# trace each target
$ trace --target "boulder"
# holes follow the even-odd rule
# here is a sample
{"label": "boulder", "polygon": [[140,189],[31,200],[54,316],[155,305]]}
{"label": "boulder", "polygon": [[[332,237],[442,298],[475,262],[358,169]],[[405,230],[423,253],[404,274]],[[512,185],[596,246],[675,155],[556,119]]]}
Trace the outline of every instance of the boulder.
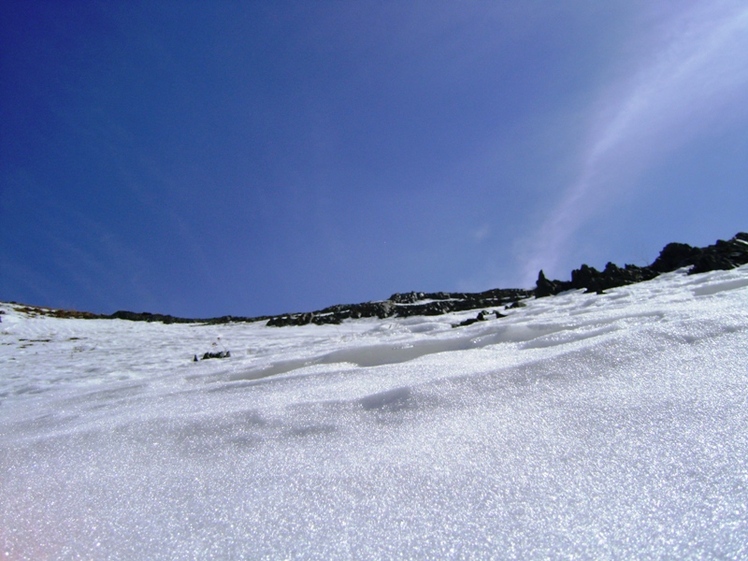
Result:
{"label": "boulder", "polygon": [[658,257],[649,267],[658,273],[670,272],[689,265],[692,265],[695,259],[700,255],[702,250],[683,243],[669,243],[663,248]]}
{"label": "boulder", "polygon": [[228,358],[231,356],[230,351],[219,351],[215,352],[207,352],[203,354],[201,359],[198,359],[198,355],[194,355],[193,361],[196,362],[199,360],[218,359]]}
{"label": "boulder", "polygon": [[715,270],[728,270],[748,263],[748,234],[740,232],[729,241],[719,240],[713,245],[706,248],[693,260],[693,267],[689,270],[689,274],[695,274]]}
{"label": "boulder", "polygon": [[455,328],[464,326],[468,326],[478,322],[486,321],[492,318],[499,319],[507,316],[497,311],[490,312],[483,309],[475,318],[469,318],[457,324],[452,324],[452,328]]}

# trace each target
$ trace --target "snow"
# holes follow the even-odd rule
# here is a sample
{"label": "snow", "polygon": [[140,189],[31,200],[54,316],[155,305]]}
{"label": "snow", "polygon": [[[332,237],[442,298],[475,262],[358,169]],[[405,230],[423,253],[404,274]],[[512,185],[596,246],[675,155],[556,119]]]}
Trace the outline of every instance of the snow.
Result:
{"label": "snow", "polygon": [[[527,307],[501,311],[509,316],[456,329],[451,326],[476,312],[430,317],[354,320],[337,325],[270,328],[260,324],[182,325],[29,317],[10,304],[0,304],[0,552],[8,559],[354,559],[747,558],[748,542],[748,267],[689,276],[679,271],[601,295],[573,292],[526,302]],[[210,350],[215,341],[232,351],[229,359],[192,362],[193,355]]]}

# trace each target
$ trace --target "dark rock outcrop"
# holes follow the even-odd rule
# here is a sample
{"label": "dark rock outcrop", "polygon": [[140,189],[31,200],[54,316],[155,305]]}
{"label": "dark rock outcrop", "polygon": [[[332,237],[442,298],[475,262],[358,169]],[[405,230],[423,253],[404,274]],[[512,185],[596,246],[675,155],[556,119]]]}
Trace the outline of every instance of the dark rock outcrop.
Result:
{"label": "dark rock outcrop", "polygon": [[683,243],[670,243],[664,247],[657,258],[649,267],[658,273],[663,273],[673,271],[686,266],[692,265],[695,259],[701,254],[702,250]]}
{"label": "dark rock outcrop", "polygon": [[314,312],[276,316],[268,320],[267,325],[276,327],[315,324],[338,324],[347,319],[403,317],[441,315],[452,312],[464,311],[489,307],[509,306],[533,295],[532,291],[517,289],[494,289],[479,293],[450,293],[446,292],[428,293],[420,292],[398,293],[383,301],[333,306]]}
{"label": "dark rock outcrop", "polygon": [[570,283],[563,283],[560,281],[554,281],[547,279],[542,269],[539,272],[534,293],[535,297],[544,297],[556,294],[564,290],[569,290],[565,287],[561,287],[562,284],[565,285]]}
{"label": "dark rock outcrop", "polygon": [[[338,324],[347,319],[434,316],[453,312],[502,307],[508,309],[523,306],[522,301],[532,296],[541,297],[554,295],[567,290],[578,289],[601,293],[607,289],[649,280],[661,274],[689,266],[689,274],[731,269],[748,263],[748,233],[741,232],[729,240],[719,240],[714,244],[700,249],[680,242],[666,245],[651,265],[641,267],[628,264],[623,267],[608,262],[602,272],[585,264],[571,272],[571,281],[550,280],[541,269],[534,290],[512,289],[494,289],[478,293],[438,292],[431,293],[421,292],[394,293],[387,300],[334,306],[311,312],[254,317],[226,316],[206,319],[182,318],[164,314],[140,313],[121,311],[108,315],[18,305],[19,310],[32,315],[45,315],[91,319],[117,319],[147,322],[221,324],[236,322],[267,322],[268,326],[290,326]],[[486,319],[480,315],[465,321],[465,325]]]}
{"label": "dark rock outcrop", "polygon": [[193,361],[197,362],[200,360],[217,359],[230,358],[231,356],[230,351],[219,351],[215,352],[205,352],[199,360],[197,355],[194,355]]}
{"label": "dark rock outcrop", "polygon": [[653,263],[648,266],[640,267],[633,265],[626,265],[622,268],[609,262],[602,272],[585,264],[571,273],[571,281],[548,280],[541,269],[536,284],[535,295],[539,297],[548,296],[572,289],[584,289],[588,292],[602,292],[607,289],[636,283],[652,279],[660,274],[690,266],[689,274],[701,273],[716,270],[727,270],[748,263],[748,234],[741,232],[728,241],[719,240],[713,245],[701,249],[683,243],[671,243],[665,246]]}
{"label": "dark rock outcrop", "polygon": [[487,321],[490,319],[497,319],[502,318],[507,316],[497,311],[490,312],[483,310],[474,318],[469,318],[457,324],[452,324],[453,329],[454,328],[471,325],[475,323]]}
{"label": "dark rock outcrop", "polygon": [[695,257],[693,265],[688,274],[695,274],[715,270],[728,270],[742,265],[748,263],[748,233],[739,233],[735,237],[728,241],[718,240],[714,245],[707,248]]}

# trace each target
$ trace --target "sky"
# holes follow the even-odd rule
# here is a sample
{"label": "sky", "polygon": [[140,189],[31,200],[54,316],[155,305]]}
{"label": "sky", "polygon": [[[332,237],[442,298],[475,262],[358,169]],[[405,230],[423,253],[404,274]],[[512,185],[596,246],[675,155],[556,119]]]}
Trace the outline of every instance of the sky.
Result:
{"label": "sky", "polygon": [[360,2],[8,1],[0,6],[0,300],[107,313],[122,309],[196,317],[276,314],[317,309],[331,304],[376,300],[404,291],[479,291],[499,287],[532,287],[541,267],[548,277],[564,279],[583,262],[602,269],[607,261],[648,265],[666,243],[677,241],[702,246],[748,229],[748,11],[743,1],[475,2]]}

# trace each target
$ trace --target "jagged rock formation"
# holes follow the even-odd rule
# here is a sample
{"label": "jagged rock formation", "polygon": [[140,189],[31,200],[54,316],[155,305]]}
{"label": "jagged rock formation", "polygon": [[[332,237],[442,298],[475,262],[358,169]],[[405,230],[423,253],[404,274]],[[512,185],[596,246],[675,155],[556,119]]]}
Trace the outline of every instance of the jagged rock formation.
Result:
{"label": "jagged rock formation", "polygon": [[[439,315],[451,312],[504,306],[509,307],[521,305],[521,300],[532,296],[541,297],[554,295],[567,290],[578,289],[600,293],[608,289],[653,279],[659,274],[690,266],[689,274],[722,269],[730,269],[748,263],[748,234],[741,232],[728,241],[718,240],[714,245],[698,248],[683,243],[671,243],[665,246],[658,257],[651,265],[643,267],[627,264],[623,268],[609,261],[602,272],[585,264],[571,272],[571,281],[548,280],[541,269],[534,291],[516,289],[496,289],[478,293],[430,293],[414,292],[394,294],[386,301],[334,306],[315,312],[277,316],[269,319],[266,325],[275,326],[339,323],[344,319],[370,317],[377,318]],[[504,317],[497,312],[482,311],[476,318],[471,318],[454,326],[464,326],[493,317]]]}
{"label": "jagged rock formation", "polygon": [[571,272],[571,281],[548,280],[542,270],[539,273],[534,293],[536,297],[550,296],[567,290],[584,289],[588,292],[602,292],[607,289],[649,280],[663,273],[672,271],[685,267],[691,267],[688,274],[693,274],[716,270],[727,270],[748,263],[748,234],[741,232],[728,241],[719,240],[714,244],[700,249],[683,243],[671,243],[664,247],[657,258],[651,265],[644,267],[626,265],[622,268],[609,262],[602,272],[585,264]]}
{"label": "jagged rock formation", "polygon": [[483,310],[476,316],[454,326],[463,326],[493,318],[505,317],[499,312],[485,308],[513,308],[523,306],[522,300],[533,296],[543,297],[574,289],[584,289],[589,292],[602,292],[607,289],[649,280],[663,273],[690,266],[689,274],[730,269],[748,263],[748,233],[741,232],[728,241],[719,240],[714,244],[701,249],[680,243],[668,243],[651,265],[642,267],[631,265],[621,267],[609,262],[601,272],[585,264],[571,272],[571,281],[549,280],[541,269],[534,290],[512,289],[495,289],[477,293],[438,292],[434,293],[415,292],[397,293],[382,301],[333,306],[312,312],[253,317],[227,316],[206,319],[182,318],[169,315],[141,312],[119,311],[109,315],[18,305],[20,310],[31,315],[48,315],[65,318],[98,319],[119,319],[148,322],[221,324],[233,322],[251,322],[266,321],[268,326],[297,326],[313,324],[338,324],[347,319],[432,316],[461,311]]}
{"label": "jagged rock formation", "polygon": [[315,312],[283,315],[272,318],[267,322],[267,326],[279,326],[317,324],[337,324],[346,319],[355,319],[369,317],[385,318],[390,317],[430,316],[446,314],[450,312],[472,310],[488,307],[509,306],[533,295],[533,291],[518,289],[495,289],[479,293],[460,293],[442,292],[432,293],[414,292],[394,294],[384,301],[332,306]]}

